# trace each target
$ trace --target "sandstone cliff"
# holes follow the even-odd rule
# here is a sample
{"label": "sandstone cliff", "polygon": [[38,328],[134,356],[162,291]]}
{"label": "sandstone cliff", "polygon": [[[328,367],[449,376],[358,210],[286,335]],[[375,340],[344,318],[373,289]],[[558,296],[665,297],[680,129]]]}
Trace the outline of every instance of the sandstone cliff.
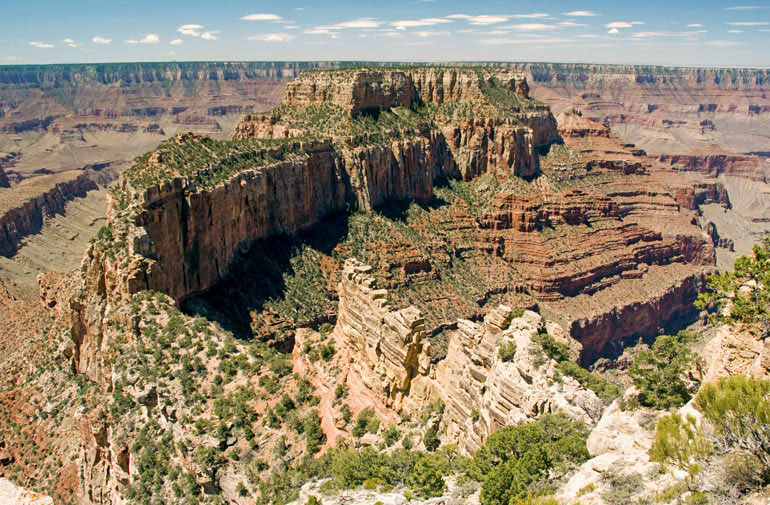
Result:
{"label": "sandstone cliff", "polygon": [[[443,422],[446,427],[446,441],[457,444],[470,454],[480,447],[491,433],[503,426],[525,422],[545,413],[561,412],[593,425],[601,415],[604,406],[594,393],[583,388],[573,379],[558,374],[552,361],[533,340],[533,335],[545,330],[542,316],[528,310],[519,317],[513,317],[512,309],[503,305],[489,312],[481,323],[464,320],[457,321],[457,329],[450,332],[447,356],[436,364],[431,362],[430,349],[420,311],[412,306],[397,310],[389,306],[387,289],[377,289],[369,267],[349,259],[345,264],[339,288],[340,300],[338,322],[335,330],[340,346],[350,351],[351,361],[347,380],[362,383],[373,391],[388,408],[416,413],[422,412],[433,400],[440,399],[445,406]],[[503,344],[515,344],[515,356],[503,358],[497,350]],[[564,338],[557,325],[551,325],[551,331]]]}
{"label": "sandstone cliff", "polygon": [[64,213],[66,205],[69,201],[75,198],[84,197],[88,191],[98,189],[98,184],[90,174],[85,173],[69,181],[56,184],[53,188],[30,200],[19,207],[8,210],[0,218],[0,255],[8,257],[13,256],[20,246],[24,237],[39,232],[45,218]]}
{"label": "sandstone cliff", "polygon": [[[233,259],[256,240],[277,234],[292,234],[316,224],[323,216],[355,206],[367,210],[393,199],[430,200],[434,182],[448,176],[471,177],[489,171],[502,177],[532,173],[537,167],[535,140],[551,141],[556,135],[554,121],[548,110],[528,99],[520,77],[503,82],[485,82],[483,86],[502,86],[500,93],[521,104],[516,113],[487,102],[484,106],[490,121],[453,123],[453,116],[441,115],[440,127],[432,127],[432,121],[406,110],[393,114],[406,114],[406,130],[399,124],[393,132],[389,123],[371,125],[365,122],[342,123],[353,132],[363,124],[369,129],[364,136],[337,135],[340,124],[334,122],[326,139],[306,141],[292,138],[251,140],[263,130],[247,126],[254,121],[264,122],[264,117],[246,119],[231,143],[220,143],[185,134],[163,144],[154,154],[143,157],[124,176],[109,200],[109,233],[88,252],[83,271],[86,286],[76,298],[73,337],[79,348],[94,347],[88,354],[97,357],[99,322],[112,304],[141,289],[151,289],[166,293],[179,300],[208,289],[224,278]],[[483,96],[477,73],[448,70],[438,74],[422,71],[388,73],[394,80],[392,95],[399,95],[398,86],[414,86],[419,93],[431,93],[440,104],[444,93],[436,91],[436,80],[466,75],[477,77],[464,85],[475,92],[457,93],[457,98]],[[304,127],[313,136],[325,136],[324,123]],[[368,97],[371,92],[358,90],[353,95]],[[308,111],[301,109],[296,116],[306,119]],[[314,77],[299,78],[297,87]],[[291,108],[285,121],[292,123]],[[287,102],[295,100],[289,90]],[[532,126],[522,126],[518,118]]]}

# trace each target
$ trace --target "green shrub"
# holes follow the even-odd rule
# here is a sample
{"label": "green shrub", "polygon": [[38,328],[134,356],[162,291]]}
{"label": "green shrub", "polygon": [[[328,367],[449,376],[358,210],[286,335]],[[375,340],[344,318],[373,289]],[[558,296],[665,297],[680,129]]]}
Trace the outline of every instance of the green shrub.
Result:
{"label": "green shrub", "polygon": [[320,416],[316,410],[313,410],[304,418],[303,423],[304,432],[307,440],[307,448],[309,453],[313,454],[317,452],[322,444],[326,442],[326,437],[322,429]]}
{"label": "green shrub", "polygon": [[643,486],[643,479],[641,475],[637,473],[624,474],[613,470],[605,472],[602,476],[602,480],[608,485],[609,489],[602,493],[602,497],[608,505],[626,505],[634,502],[630,499],[642,490]]}
{"label": "green shrub", "polygon": [[353,428],[352,433],[354,437],[359,438],[366,433],[376,433],[379,427],[380,422],[372,408],[364,408],[359,414],[356,420],[355,426]]}
{"label": "green shrub", "polygon": [[363,482],[363,488],[371,491],[375,490],[386,482],[381,479],[376,477],[371,478],[367,479]]}
{"label": "green shrub", "polygon": [[427,451],[433,452],[438,448],[440,444],[440,440],[438,436],[439,424],[435,423],[427,429],[423,438],[423,443]]}
{"label": "green shrub", "polygon": [[513,360],[515,356],[516,350],[516,345],[515,341],[510,340],[500,345],[498,349],[498,355],[500,359],[504,362],[509,362]]}
{"label": "green shrub", "polygon": [[[695,304],[698,309],[710,309],[716,312],[715,319],[727,322],[736,322],[751,323],[757,321],[762,321],[766,324],[770,316],[770,292],[767,288],[770,284],[770,237],[766,237],[761,244],[755,245],[751,256],[742,256],[735,261],[733,271],[726,272],[709,276],[707,283],[708,291],[699,295]],[[754,288],[749,287],[748,292],[740,295],[738,293],[742,286],[751,286],[747,283],[753,284]],[[731,308],[727,316],[722,316],[722,311],[729,303]]]}
{"label": "green shrub", "polygon": [[410,473],[407,479],[407,485],[419,496],[423,498],[429,498],[441,496],[447,488],[441,472],[430,458],[424,457],[419,459]]}
{"label": "green shrub", "polygon": [[567,361],[570,359],[569,354],[569,349],[567,345],[556,341],[553,337],[546,332],[540,332],[532,338],[533,343],[539,345],[545,355],[557,362]]}
{"label": "green shrub", "polygon": [[563,361],[557,364],[557,370],[564,375],[574,378],[582,386],[587,389],[594,391],[599,398],[606,404],[610,403],[621,394],[621,389],[617,386],[609,382],[600,375],[586,370],[576,363],[571,361]]}
{"label": "green shrub", "polygon": [[705,384],[698,393],[695,400],[695,405],[712,425],[716,433],[719,445],[736,452],[741,452],[755,456],[762,466],[763,481],[770,481],[770,381],[753,378],[741,375],[718,379],[716,383]]}
{"label": "green shrub", "polygon": [[642,406],[664,409],[681,406],[689,400],[697,386],[696,381],[688,381],[686,374],[694,366],[699,366],[699,358],[687,345],[697,339],[697,333],[683,331],[674,336],[663,335],[658,337],[650,350],[640,352],[629,372],[632,379],[639,392],[638,397],[639,402]]}
{"label": "green shrub", "polygon": [[692,474],[698,471],[698,461],[710,453],[711,446],[702,434],[693,416],[682,416],[676,412],[659,418],[654,441],[650,451],[650,459],[655,462],[662,463],[672,463]]}
{"label": "green shrub", "polygon": [[572,467],[588,459],[586,444],[588,429],[584,423],[573,421],[561,414],[556,415],[546,414],[534,422],[517,426],[507,426],[493,433],[475,454],[468,470],[469,475],[478,481],[482,481],[481,500],[482,505],[507,505],[515,500],[525,499],[529,496],[532,485],[550,475],[562,474]]}
{"label": "green shrub", "polygon": [[400,439],[401,435],[400,431],[398,429],[397,425],[394,423],[388,426],[383,432],[383,438],[386,446],[390,447]]}

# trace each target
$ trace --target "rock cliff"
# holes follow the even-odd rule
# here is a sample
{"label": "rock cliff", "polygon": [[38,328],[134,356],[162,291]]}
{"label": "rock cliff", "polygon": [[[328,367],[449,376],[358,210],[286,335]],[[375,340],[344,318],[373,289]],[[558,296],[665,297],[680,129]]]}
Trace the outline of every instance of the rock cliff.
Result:
{"label": "rock cliff", "polygon": [[[230,142],[218,142],[188,134],[167,141],[153,153],[140,158],[119,183],[108,201],[110,225],[105,237],[88,251],[83,272],[87,287],[77,297],[73,339],[83,348],[87,339],[99,348],[98,321],[111,304],[143,288],[161,291],[179,301],[195,293],[205,291],[224,278],[233,259],[256,240],[278,234],[292,234],[316,224],[323,216],[357,206],[367,211],[390,200],[406,199],[427,202],[432,197],[434,181],[453,176],[468,178],[489,171],[502,177],[533,172],[538,167],[534,140],[550,141],[556,137],[554,120],[547,109],[528,98],[520,77],[501,82],[494,75],[448,69],[437,74],[424,71],[390,72],[377,78],[389,81],[392,89],[387,96],[400,96],[397,86],[410,85],[419,93],[430,93],[440,105],[454,107],[455,103],[442,102],[444,94],[436,80],[468,76],[467,91],[449,93],[453,99],[484,97],[479,80],[516,104],[503,107],[486,100],[481,105],[489,119],[456,121],[447,111],[415,113],[408,109],[384,111],[382,115],[399,116],[399,121],[382,120],[373,124],[359,117],[326,125],[322,119],[304,125],[304,132],[316,139],[274,138],[274,128],[266,139],[263,128],[250,126],[253,122],[265,123],[266,117],[247,117]],[[292,103],[302,93],[291,91],[316,78],[312,72],[287,92],[287,104],[272,116],[292,130],[294,121],[312,118],[312,110]],[[359,90],[360,82],[350,96],[369,96],[372,92]],[[355,83],[362,71],[347,72]],[[472,102],[460,102],[466,108]],[[336,107],[332,102],[322,106]]]}
{"label": "rock cliff", "polygon": [[64,212],[67,203],[72,199],[85,196],[87,192],[98,189],[98,185],[90,174],[84,173],[74,179],[56,184],[53,188],[31,199],[19,207],[10,209],[0,216],[0,255],[8,257],[13,256],[20,246],[24,237],[39,232],[45,218]]}
{"label": "rock cliff", "polygon": [[[573,418],[592,424],[598,420],[604,407],[596,395],[569,377],[561,377],[556,370],[556,365],[533,340],[534,335],[546,329],[542,317],[530,310],[515,318],[510,307],[502,305],[490,311],[479,324],[465,319],[456,322],[457,329],[450,332],[446,357],[437,363],[431,363],[430,343],[425,334],[425,321],[415,306],[396,310],[389,305],[387,289],[376,289],[371,267],[349,259],[344,266],[339,288],[340,305],[336,333],[340,346],[351,352],[347,381],[360,382],[373,391],[386,406],[397,411],[420,413],[433,401],[440,399],[445,406],[443,421],[446,427],[446,441],[457,444],[471,454],[482,445],[489,435],[504,425],[524,423],[544,413],[563,412]],[[504,344],[515,345],[515,356],[502,357],[497,349]],[[563,338],[564,334],[557,325],[551,325],[551,331]]]}

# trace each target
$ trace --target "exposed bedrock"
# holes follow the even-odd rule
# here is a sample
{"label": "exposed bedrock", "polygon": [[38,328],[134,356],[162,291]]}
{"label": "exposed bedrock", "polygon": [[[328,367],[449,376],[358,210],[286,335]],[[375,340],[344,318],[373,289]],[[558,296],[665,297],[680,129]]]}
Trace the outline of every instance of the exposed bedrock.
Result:
{"label": "exposed bedrock", "polygon": [[[44,193],[29,200],[21,206],[9,210],[0,217],[0,255],[10,257],[14,255],[21,245],[24,237],[38,232],[41,228],[45,218],[64,213],[67,203],[75,198],[85,197],[87,192],[98,189],[98,185],[93,176],[85,173],[71,180],[59,183]],[[7,192],[13,189],[6,189]]]}
{"label": "exposed bedrock", "polygon": [[[447,439],[471,453],[481,446],[489,435],[502,426],[523,422],[547,412],[563,412],[571,417],[593,423],[599,419],[603,406],[594,393],[586,390],[569,377],[556,382],[555,362],[544,356],[531,337],[540,331],[545,331],[542,316],[528,310],[520,317],[514,318],[510,307],[503,305],[491,310],[480,323],[460,319],[450,334],[448,351],[445,358],[437,363],[431,363],[423,318],[415,306],[395,310],[388,302],[388,290],[377,289],[371,267],[350,259],[345,263],[339,289],[340,305],[336,333],[339,344],[352,351],[350,369],[388,407],[398,411],[421,412],[434,399],[441,399],[445,405],[444,418],[447,424]],[[516,354],[504,361],[497,352],[499,345],[511,342],[516,344]],[[565,343],[570,340],[558,325],[550,324],[548,330]]]}
{"label": "exposed bedrock", "polygon": [[[348,110],[351,116],[374,109],[397,107],[409,107],[415,102],[438,104],[463,101],[481,101],[485,99],[482,87],[483,75],[472,70],[465,71],[454,69],[430,68],[416,68],[407,70],[371,69],[342,70],[327,72],[308,72],[294,82],[288,84],[284,102],[289,105],[332,102]],[[525,78],[522,73],[501,71],[495,75],[522,98],[529,98],[529,89]]]}
{"label": "exposed bedrock", "polygon": [[705,182],[703,183],[695,183],[687,187],[680,187],[675,189],[675,198],[677,203],[690,210],[696,210],[702,205],[710,203],[717,203],[730,210],[731,205],[728,192],[721,182]]}
{"label": "exposed bedrock", "polygon": [[691,171],[714,177],[724,174],[746,178],[759,181],[767,181],[767,170],[760,158],[752,156],[731,155],[727,154],[701,155],[675,154],[663,154],[656,157],[663,164],[682,171]]}
{"label": "exposed bedrock", "polygon": [[[696,313],[693,304],[699,291],[703,288],[705,277],[703,272],[679,277],[674,283],[652,291],[646,299],[628,303],[618,302],[617,306],[588,317],[574,319],[569,328],[570,335],[582,344],[581,362],[590,363],[603,354],[613,353],[607,346],[616,341],[619,335],[636,336],[648,339],[659,334],[668,323],[680,323]],[[675,272],[668,275],[677,275]]]}

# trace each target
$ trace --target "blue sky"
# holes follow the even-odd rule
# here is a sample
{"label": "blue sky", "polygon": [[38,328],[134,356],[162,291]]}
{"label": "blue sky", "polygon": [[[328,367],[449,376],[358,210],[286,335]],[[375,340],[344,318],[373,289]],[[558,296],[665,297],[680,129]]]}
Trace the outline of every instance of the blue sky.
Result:
{"label": "blue sky", "polygon": [[353,60],[442,61],[475,60],[540,61],[729,66],[770,66],[770,3],[750,2],[649,0],[638,2],[586,0],[557,1],[447,0],[286,0],[282,2],[225,0],[100,0],[0,0],[0,64],[194,60]]}

